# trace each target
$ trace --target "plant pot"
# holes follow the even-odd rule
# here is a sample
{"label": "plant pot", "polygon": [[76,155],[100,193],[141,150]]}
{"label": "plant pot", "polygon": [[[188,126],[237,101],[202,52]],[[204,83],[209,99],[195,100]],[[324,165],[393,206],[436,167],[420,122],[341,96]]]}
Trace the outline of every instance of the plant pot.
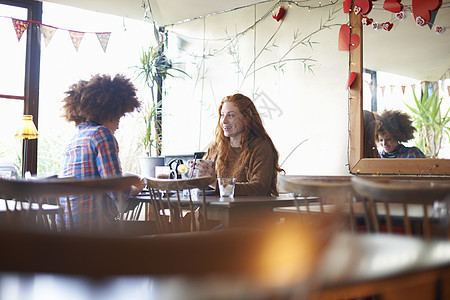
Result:
{"label": "plant pot", "polygon": [[155,166],[164,166],[165,161],[165,157],[149,157],[145,156],[139,158],[140,170],[140,174],[144,177],[155,177]]}

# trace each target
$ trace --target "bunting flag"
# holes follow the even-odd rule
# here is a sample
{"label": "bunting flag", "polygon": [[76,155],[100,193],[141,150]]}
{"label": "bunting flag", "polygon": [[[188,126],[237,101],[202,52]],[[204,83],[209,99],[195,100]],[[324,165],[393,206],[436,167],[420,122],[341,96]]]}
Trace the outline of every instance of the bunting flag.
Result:
{"label": "bunting flag", "polygon": [[19,42],[24,32],[27,28],[29,23],[26,21],[21,20],[12,18],[13,25],[16,32],[17,37]]}
{"label": "bunting flag", "polygon": [[390,91],[392,95],[395,87],[395,86],[396,85],[390,85]]}
{"label": "bunting flag", "polygon": [[104,52],[106,53],[106,49],[108,44],[111,33],[109,32],[103,32],[101,33],[96,33],[98,39]]}
{"label": "bunting flag", "polygon": [[86,33],[96,34],[102,48],[105,53],[108,45],[111,34],[111,32],[86,32],[71,30],[66,29],[48,25],[36,21],[30,20],[25,20],[15,19],[10,17],[0,16],[0,17],[11,18],[19,43],[23,34],[27,29],[30,23],[35,23],[40,29],[44,38],[45,46],[47,47],[57,30],[65,30],[69,32],[69,35],[76,50],[78,52],[81,41]]}
{"label": "bunting flag", "polygon": [[77,52],[78,52],[79,46],[84,35],[84,32],[74,31],[69,30],[69,34],[71,38],[73,44]]}
{"label": "bunting flag", "polygon": [[57,29],[55,27],[44,25],[40,25],[41,31],[44,37],[45,46],[47,47],[54,35]]}
{"label": "bunting flag", "polygon": [[401,87],[402,91],[403,96],[405,93],[406,86],[402,85]]}
{"label": "bunting flag", "polygon": [[447,86],[448,94],[449,97],[450,95],[450,86]]}
{"label": "bunting flag", "polygon": [[385,86],[381,86],[380,89],[381,87],[382,96],[384,97]]}

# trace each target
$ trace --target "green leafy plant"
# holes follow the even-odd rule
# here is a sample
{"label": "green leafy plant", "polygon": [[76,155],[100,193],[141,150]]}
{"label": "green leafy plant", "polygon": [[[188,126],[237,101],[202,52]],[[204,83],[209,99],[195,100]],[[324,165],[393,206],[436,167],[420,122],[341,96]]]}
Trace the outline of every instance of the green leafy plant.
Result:
{"label": "green leafy plant", "polygon": [[449,136],[450,127],[448,126],[449,118],[450,107],[442,117],[441,108],[442,98],[438,98],[436,94],[436,89],[429,98],[426,87],[422,96],[419,100],[413,88],[414,99],[416,107],[413,107],[405,103],[406,106],[410,109],[413,114],[413,118],[415,126],[417,129],[418,135],[416,138],[416,146],[421,149],[422,149],[425,155],[430,158],[437,158],[441,147],[442,139],[445,133]]}
{"label": "green leafy plant", "polygon": [[144,124],[144,131],[140,140],[140,146],[144,147],[145,151],[149,157],[152,155],[152,148],[155,149],[156,156],[160,156],[162,147],[162,106],[163,84],[164,80],[167,76],[174,77],[174,75],[170,72],[175,71],[188,76],[182,69],[174,68],[172,63],[164,54],[164,44],[162,44],[157,47],[151,46],[147,49],[143,49],[140,56],[140,65],[134,67],[135,69],[136,77],[144,82],[146,86],[150,88],[151,99],[145,102],[144,107],[144,114],[143,118]]}

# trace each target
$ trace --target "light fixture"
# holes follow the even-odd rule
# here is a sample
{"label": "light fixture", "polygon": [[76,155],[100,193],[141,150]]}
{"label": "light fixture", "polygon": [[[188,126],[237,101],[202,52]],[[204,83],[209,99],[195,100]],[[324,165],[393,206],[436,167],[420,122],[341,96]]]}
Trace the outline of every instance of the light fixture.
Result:
{"label": "light fixture", "polygon": [[22,179],[25,179],[27,156],[28,140],[31,139],[36,139],[38,138],[38,134],[37,130],[33,121],[33,116],[31,115],[23,115],[22,120],[18,129],[15,135],[15,137],[22,138],[24,141],[24,147],[22,163]]}

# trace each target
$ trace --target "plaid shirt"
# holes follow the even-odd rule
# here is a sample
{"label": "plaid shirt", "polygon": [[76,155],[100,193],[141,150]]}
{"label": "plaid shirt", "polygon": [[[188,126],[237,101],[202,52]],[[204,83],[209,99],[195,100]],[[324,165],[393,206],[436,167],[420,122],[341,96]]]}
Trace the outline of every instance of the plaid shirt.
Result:
{"label": "plaid shirt", "polygon": [[426,157],[419,148],[412,146],[414,147],[406,147],[402,144],[399,144],[392,152],[388,153],[387,153],[383,150],[379,155],[383,158],[426,158]]}
{"label": "plaid shirt", "polygon": [[[122,172],[120,162],[118,155],[119,148],[116,140],[111,130],[94,122],[86,122],[78,125],[78,131],[67,146],[63,155],[63,161],[61,171],[62,176],[76,177],[77,179],[104,178],[114,176],[121,176]],[[90,225],[90,221],[86,217],[93,214],[96,218],[95,196],[84,196],[82,200],[71,197],[72,213],[75,223],[79,223],[81,218],[83,218],[82,224]],[[105,195],[103,200],[104,216],[107,221],[113,220],[118,214],[117,208],[113,199],[117,195],[112,194]],[[68,213],[66,203],[66,198],[61,198],[61,204],[65,207],[66,217]]]}

